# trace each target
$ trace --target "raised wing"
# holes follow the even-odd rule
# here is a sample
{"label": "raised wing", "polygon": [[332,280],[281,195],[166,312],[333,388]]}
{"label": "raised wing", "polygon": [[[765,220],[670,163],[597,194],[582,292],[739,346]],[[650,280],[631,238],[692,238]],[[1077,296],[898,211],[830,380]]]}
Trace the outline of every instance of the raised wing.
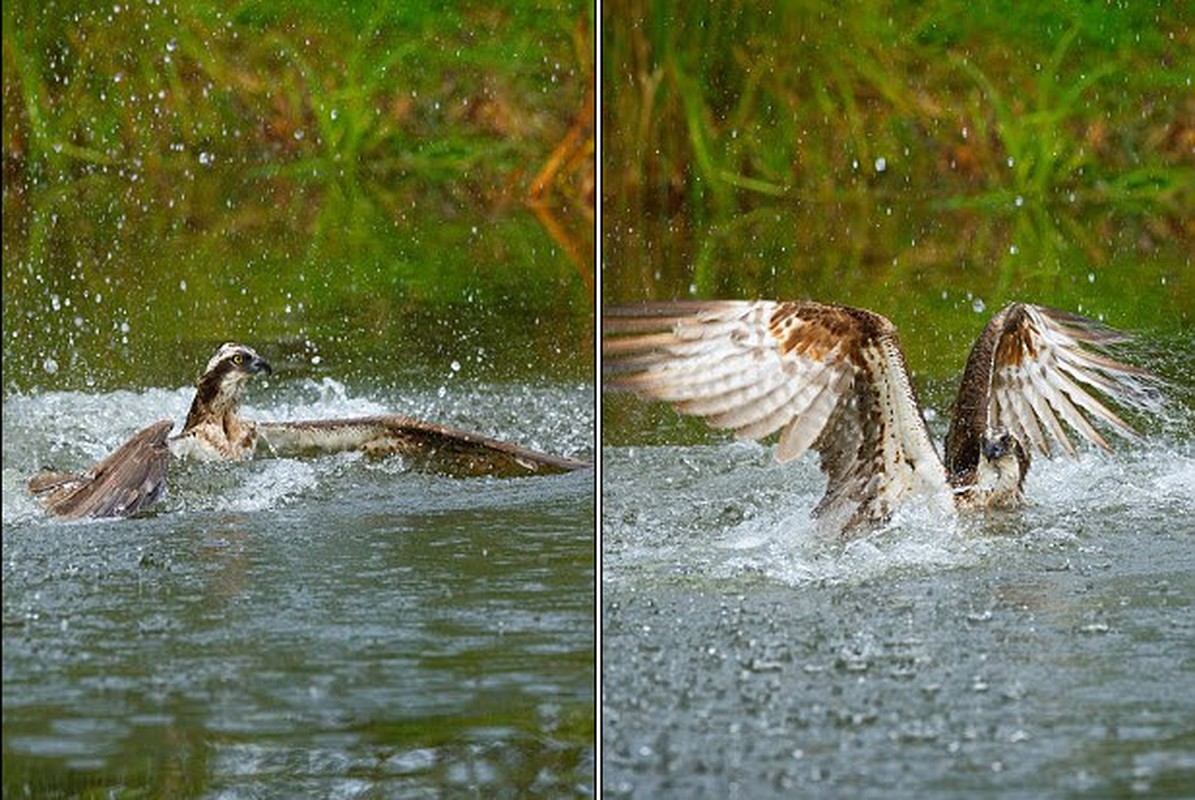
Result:
{"label": "raised wing", "polygon": [[170,454],[166,441],[173,424],[170,420],[162,420],[142,430],[104,460],[86,472],[80,474],[44,473],[29,480],[28,487],[31,494],[46,495],[44,502],[48,511],[55,516],[65,519],[79,519],[87,517],[124,517],[135,513],[157,501],[164,494]]}
{"label": "raised wing", "polygon": [[1109,450],[1108,442],[1092,424],[1092,419],[1128,439],[1138,434],[1099,398],[1135,409],[1156,409],[1159,403],[1155,378],[1147,371],[1108,356],[1107,347],[1126,341],[1128,336],[1080,315],[1033,305],[1014,302],[995,314],[972,348],[952,414],[946,445],[946,465],[952,474],[960,474],[979,461],[979,438],[986,428],[1005,428],[1026,444],[1048,456],[1056,447],[1073,456],[1076,449],[1062,423],[1084,440]]}
{"label": "raised wing", "polygon": [[780,431],[776,459],[785,462],[813,449],[821,454],[821,466],[828,478],[827,492],[815,512],[852,523],[885,518],[899,502],[914,494],[946,492],[946,478],[919,411],[894,327],[885,317],[860,309],[808,302],[786,303],[762,301],[655,304],[611,311],[603,321],[603,352],[609,365],[607,385],[671,403],[681,412],[704,417],[711,426],[732,430],[741,438],[759,439]]}
{"label": "raised wing", "polygon": [[491,475],[504,476],[565,472],[589,466],[584,462],[534,451],[477,434],[397,415],[386,415],[360,418],[291,422],[256,422],[258,437],[257,454],[288,457],[351,451],[359,451],[378,456],[397,454],[422,467],[457,476]]}

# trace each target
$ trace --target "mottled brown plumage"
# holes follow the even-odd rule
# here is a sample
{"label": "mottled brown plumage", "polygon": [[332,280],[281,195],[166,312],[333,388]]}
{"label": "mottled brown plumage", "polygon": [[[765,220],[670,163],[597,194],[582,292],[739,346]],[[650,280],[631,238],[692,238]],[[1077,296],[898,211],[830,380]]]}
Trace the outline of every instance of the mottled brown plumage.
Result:
{"label": "mottled brown plumage", "polygon": [[569,471],[588,466],[584,462],[534,451],[509,443],[466,431],[398,415],[382,415],[366,417],[298,422],[261,422],[256,425],[259,437],[258,454],[293,457],[356,449],[375,457],[395,455],[408,459],[414,465],[442,473],[464,477],[477,475],[512,476]]}
{"label": "mottled brown plumage", "polygon": [[828,490],[814,512],[847,532],[888,517],[897,506],[914,497],[952,497],[959,508],[1009,507],[1021,503],[1030,447],[1049,454],[1052,442],[1069,454],[1075,451],[1060,421],[1090,442],[1107,449],[1108,444],[1087,419],[1093,417],[1121,435],[1133,436],[1133,430],[1088,390],[1097,390],[1110,400],[1131,407],[1149,407],[1156,398],[1147,372],[1109,357],[1100,351],[1126,337],[1085,318],[1033,305],[1013,303],[993,317],[972,349],[952,411],[944,464],[938,456],[920,411],[894,325],[883,316],[858,308],[809,302],[709,302],[654,304],[608,311],[602,325],[609,386],[670,402],[681,412],[704,417],[711,426],[733,430],[741,438],[759,439],[778,432],[777,460],[788,461],[811,449],[819,452]]}
{"label": "mottled brown plumage", "polygon": [[167,468],[171,455],[166,441],[173,424],[172,420],[162,420],[140,431],[107,458],[85,473],[44,473],[31,479],[28,485],[30,492],[38,495],[45,494],[44,502],[47,509],[54,516],[65,519],[120,517],[134,514],[157,501],[164,494]]}

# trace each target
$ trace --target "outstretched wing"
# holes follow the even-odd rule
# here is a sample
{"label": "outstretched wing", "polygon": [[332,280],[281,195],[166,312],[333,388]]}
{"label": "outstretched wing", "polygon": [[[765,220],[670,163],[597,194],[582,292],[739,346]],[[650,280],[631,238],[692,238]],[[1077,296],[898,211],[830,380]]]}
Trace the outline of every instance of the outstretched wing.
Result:
{"label": "outstretched wing", "polygon": [[423,467],[458,476],[490,475],[505,476],[564,472],[590,466],[585,462],[538,452],[477,434],[397,415],[358,418],[292,422],[257,422],[258,454],[287,457],[361,450],[376,456],[397,454]]}
{"label": "outstretched wing", "polygon": [[1005,428],[1026,444],[1047,455],[1056,447],[1073,456],[1076,450],[1062,423],[1085,440],[1105,449],[1111,449],[1107,441],[1092,424],[1093,419],[1126,438],[1136,437],[1136,431],[1100,400],[1099,396],[1122,406],[1141,409],[1157,408],[1156,380],[1148,371],[1113,359],[1106,348],[1129,339],[1125,334],[1078,315],[1034,305],[1013,303],[996,313],[972,348],[952,414],[946,445],[946,464],[952,474],[961,473],[979,461],[980,437],[986,428]]}
{"label": "outstretched wing", "polygon": [[609,366],[608,385],[672,403],[680,412],[704,417],[713,427],[733,430],[740,438],[759,439],[780,431],[777,460],[793,460],[812,448],[818,452],[829,486],[816,512],[853,522],[885,518],[896,504],[912,494],[946,491],[945,475],[919,411],[894,327],[885,317],[860,309],[808,302],[786,303],[762,301],[657,304],[610,311],[603,321],[603,351]]}
{"label": "outstretched wing", "polygon": [[86,517],[121,517],[133,514],[157,501],[164,494],[170,453],[165,440],[173,425],[172,420],[162,420],[142,430],[103,461],[83,474],[45,473],[33,477],[27,484],[32,494],[47,494],[44,502],[48,511],[55,516],[65,519],[80,519]]}

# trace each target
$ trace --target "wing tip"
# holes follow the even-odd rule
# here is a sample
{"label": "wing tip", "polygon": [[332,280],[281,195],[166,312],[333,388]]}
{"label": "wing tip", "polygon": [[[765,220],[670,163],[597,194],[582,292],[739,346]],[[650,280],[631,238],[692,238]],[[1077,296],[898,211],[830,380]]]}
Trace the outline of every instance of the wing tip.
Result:
{"label": "wing tip", "polygon": [[[166,439],[173,426],[173,420],[164,419],[143,428],[101,462],[88,471],[74,476],[76,485],[60,482],[39,481],[39,475],[29,480],[30,491],[38,495],[50,491],[44,502],[47,513],[60,520],[78,520],[88,518],[127,517],[156,502],[166,493],[166,466],[170,456]],[[34,482],[44,487],[41,491],[33,492]],[[133,470],[126,474],[124,469],[131,466]]]}

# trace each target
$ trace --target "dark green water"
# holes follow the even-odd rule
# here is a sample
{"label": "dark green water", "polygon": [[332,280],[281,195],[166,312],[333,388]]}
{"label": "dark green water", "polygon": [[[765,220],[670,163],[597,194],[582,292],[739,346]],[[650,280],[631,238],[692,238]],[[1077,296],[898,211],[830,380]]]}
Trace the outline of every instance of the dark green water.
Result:
{"label": "dark green water", "polygon": [[5,198],[3,392],[69,388],[84,390],[190,384],[220,342],[236,340],[269,350],[294,375],[328,376],[372,387],[448,378],[586,380],[592,375],[592,300],[578,269],[529,211],[517,206],[496,212],[443,204],[431,199],[400,219],[358,197],[345,197],[334,183],[301,186],[213,168],[213,173],[180,177],[179,198],[210,197],[220,210],[164,207],[160,201],[126,193],[116,180],[93,180],[60,192],[48,189]]}
{"label": "dark green water", "polygon": [[[460,482],[419,475],[376,475],[342,464],[265,509],[165,513],[149,520],[76,526],[6,525],[4,543],[4,780],[6,794],[38,796],[119,790],[164,797],[220,793],[276,797],[488,791],[499,796],[583,794],[594,779],[593,475],[515,482]],[[271,486],[293,478],[277,474],[248,478]]]}
{"label": "dark green water", "polygon": [[[44,460],[68,464],[110,447],[142,420],[184,415],[188,389],[110,393],[54,392],[9,398],[4,408],[4,781],[6,794],[39,796],[126,790],[164,797],[230,792],[274,797],[486,791],[501,796],[585,794],[594,781],[595,690],[595,480],[593,471],[526,479],[456,479],[410,471],[396,460],[366,461],[354,456],[173,467],[170,494],[154,517],[64,525],[44,519],[22,482]],[[298,379],[262,392],[245,410],[256,417],[329,417],[397,407],[554,451],[592,458],[593,392],[588,384],[457,384],[398,397],[353,396],[339,384]]]}

